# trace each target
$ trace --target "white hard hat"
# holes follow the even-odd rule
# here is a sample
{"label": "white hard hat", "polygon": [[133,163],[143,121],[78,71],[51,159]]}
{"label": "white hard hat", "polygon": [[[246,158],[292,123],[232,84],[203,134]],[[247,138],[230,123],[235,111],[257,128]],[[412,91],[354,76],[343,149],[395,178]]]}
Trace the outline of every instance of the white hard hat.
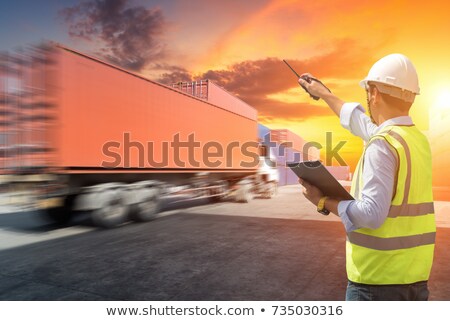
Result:
{"label": "white hard hat", "polygon": [[382,58],[375,63],[370,70],[366,78],[360,81],[360,86],[366,88],[368,82],[376,82],[378,86],[376,87],[382,92],[403,100],[413,102],[416,94],[420,94],[420,90],[418,80],[418,76],[415,68],[411,61],[405,56],[401,54],[391,54]]}

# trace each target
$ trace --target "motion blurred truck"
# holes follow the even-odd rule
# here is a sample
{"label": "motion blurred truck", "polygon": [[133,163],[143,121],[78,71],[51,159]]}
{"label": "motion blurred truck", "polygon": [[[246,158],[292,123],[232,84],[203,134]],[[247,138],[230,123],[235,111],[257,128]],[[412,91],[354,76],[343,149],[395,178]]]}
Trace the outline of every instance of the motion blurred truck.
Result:
{"label": "motion blurred truck", "polygon": [[271,198],[276,191],[278,175],[271,156],[258,140],[256,110],[208,80],[167,86],[126,70],[60,45],[48,44],[19,52],[13,56],[2,56],[0,80],[1,91],[0,110],[0,169],[3,182],[7,181],[13,189],[26,189],[44,215],[57,222],[67,222],[76,211],[88,211],[94,223],[102,227],[115,227],[129,220],[146,221],[153,219],[160,210],[161,200],[167,196],[188,195],[191,199],[208,198],[218,201],[227,198],[247,202],[254,196]]}

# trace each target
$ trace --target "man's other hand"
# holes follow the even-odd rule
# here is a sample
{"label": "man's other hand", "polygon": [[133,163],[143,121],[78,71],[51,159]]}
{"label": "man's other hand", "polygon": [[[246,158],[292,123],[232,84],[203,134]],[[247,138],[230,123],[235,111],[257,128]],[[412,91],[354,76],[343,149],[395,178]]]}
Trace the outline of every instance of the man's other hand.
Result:
{"label": "man's other hand", "polygon": [[322,192],[316,186],[312,185],[306,181],[299,179],[299,183],[303,186],[303,195],[312,203],[317,206],[320,199],[320,198],[324,196]]}

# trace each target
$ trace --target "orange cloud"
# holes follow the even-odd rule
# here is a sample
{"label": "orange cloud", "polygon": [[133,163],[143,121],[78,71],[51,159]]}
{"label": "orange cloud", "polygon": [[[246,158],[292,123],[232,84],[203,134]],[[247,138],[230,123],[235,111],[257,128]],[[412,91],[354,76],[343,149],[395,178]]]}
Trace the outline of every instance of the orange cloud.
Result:
{"label": "orange cloud", "polygon": [[[298,85],[296,77],[279,58],[267,58],[258,60],[249,60],[229,65],[225,69],[215,70],[210,70],[193,78],[202,79],[210,79],[242,99],[257,109],[261,117],[276,117],[290,119],[304,119],[310,117],[317,117],[333,114],[326,107],[318,107],[314,101],[310,99]],[[352,89],[357,89],[357,81],[365,76],[360,72],[369,68],[369,64],[362,53],[371,49],[360,47],[352,40],[339,40],[334,43],[332,51],[306,60],[290,60],[291,65],[300,73],[310,71],[323,80],[332,79],[332,84],[343,79],[350,79],[353,84]],[[296,89],[299,96],[288,101],[282,99],[284,93],[290,89],[293,93]],[[342,92],[342,87],[337,90]],[[347,68],[350,64],[353,68]]]}

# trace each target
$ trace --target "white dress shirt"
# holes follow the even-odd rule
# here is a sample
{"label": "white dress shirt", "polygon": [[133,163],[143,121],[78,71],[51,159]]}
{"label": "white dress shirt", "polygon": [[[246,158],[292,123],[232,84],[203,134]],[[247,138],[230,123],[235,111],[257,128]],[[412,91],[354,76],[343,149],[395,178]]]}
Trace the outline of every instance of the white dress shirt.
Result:
{"label": "white dress shirt", "polygon": [[[393,195],[395,176],[397,169],[397,161],[395,156],[389,147],[387,142],[381,139],[378,139],[371,142],[366,148],[364,157],[363,178],[363,184],[361,192],[361,199],[339,202],[338,207],[338,212],[347,232],[360,228],[368,228],[375,229],[381,226],[387,217]],[[364,107],[357,103],[345,103],[342,107],[340,114],[340,121],[342,126],[347,129],[353,134],[362,138],[366,144],[372,136],[379,132],[383,128],[390,125],[413,125],[412,119],[408,116],[403,116],[390,119],[384,122],[379,126],[375,125],[365,113]]]}

